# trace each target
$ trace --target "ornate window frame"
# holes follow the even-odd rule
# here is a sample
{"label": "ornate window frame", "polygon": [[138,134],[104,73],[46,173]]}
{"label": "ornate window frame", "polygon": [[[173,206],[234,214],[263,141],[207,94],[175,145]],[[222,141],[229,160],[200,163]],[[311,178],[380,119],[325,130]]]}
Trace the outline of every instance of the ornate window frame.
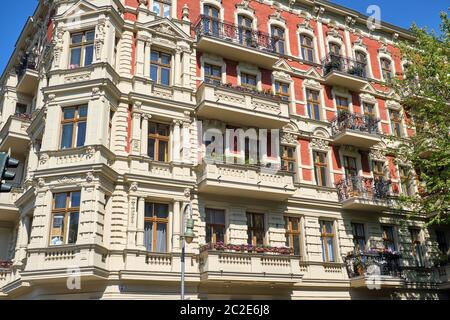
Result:
{"label": "ornate window frame", "polygon": [[315,177],[314,166],[314,152],[321,152],[326,154],[327,172],[326,180],[327,186],[325,187],[330,187],[334,186],[334,171],[332,165],[332,160],[330,152],[331,151],[329,135],[325,128],[317,127],[314,131],[312,138],[309,143],[310,155],[310,160],[312,172],[312,182],[314,186],[321,187],[317,185],[317,182]]}
{"label": "ornate window frame", "polygon": [[222,21],[224,21],[224,9],[222,3],[222,1],[216,0],[200,0],[200,15],[204,15],[204,6],[207,5],[213,6],[217,8],[219,11],[219,19]]}
{"label": "ornate window frame", "polygon": [[390,61],[391,67],[392,76],[395,77],[396,73],[395,62],[393,58],[389,52],[383,47],[378,50],[378,64],[380,75],[380,80],[385,82],[388,80],[384,79],[384,78],[382,70],[381,61],[382,59],[386,59]]}
{"label": "ornate window frame", "polygon": [[320,60],[318,50],[318,42],[317,38],[314,33],[313,29],[307,25],[300,25],[299,23],[297,30],[298,48],[299,56],[302,60],[307,61],[302,55],[302,49],[301,36],[304,35],[311,37],[313,41],[314,49],[313,47],[314,55],[314,59],[313,63],[320,63]]}
{"label": "ornate window frame", "polygon": [[[372,95],[365,93],[361,93],[360,95],[359,93],[359,98],[361,106],[361,114],[364,114],[363,107],[364,109],[364,103],[366,103],[373,104],[375,109],[376,117],[379,119],[381,119],[380,109],[379,107],[378,100]],[[377,125],[379,132],[382,132],[382,125],[380,120]]]}
{"label": "ornate window frame", "polygon": [[350,91],[344,88],[334,86],[331,90],[331,93],[333,101],[333,106],[335,114],[337,115],[337,109],[336,96],[347,98],[348,102],[349,112],[354,113],[353,106],[353,97]]}
{"label": "ornate window frame", "polygon": [[241,86],[241,72],[256,76],[257,85],[256,87],[258,91],[262,91],[262,78],[260,69],[256,66],[247,63],[241,62],[237,65],[237,82],[238,86]]}
{"label": "ornate window frame", "polygon": [[366,71],[368,72],[367,77],[370,78],[374,78],[373,73],[372,66],[371,57],[366,45],[363,44],[362,40],[358,40],[360,41],[355,41],[353,44],[353,49],[352,47],[353,53],[353,58],[354,56],[356,61],[356,53],[359,51],[363,52],[366,56],[367,62],[367,66]]}
{"label": "ornate window frame", "polygon": [[[327,122],[326,113],[326,107],[325,102],[324,89],[322,85],[317,81],[312,79],[304,79],[302,82],[302,88],[304,100],[303,102],[304,106],[305,113],[304,116],[305,118],[309,119],[307,108],[307,90],[311,90],[320,92],[319,93],[320,98],[321,116],[321,121]],[[311,120],[317,121],[318,120],[310,119]]]}
{"label": "ornate window frame", "polygon": [[268,29],[268,33],[271,37],[272,36],[271,31],[273,26],[276,27],[282,28],[284,30],[285,36],[284,40],[285,42],[285,55],[287,56],[291,56],[290,42],[289,39],[289,30],[286,23],[283,18],[276,18],[275,16],[271,15],[267,23]]}
{"label": "ornate window frame", "polygon": [[205,76],[205,71],[204,66],[205,64],[209,64],[219,66],[221,67],[221,78],[222,84],[226,84],[227,82],[226,69],[226,63],[223,59],[222,57],[210,54],[204,53],[203,53],[200,58],[200,72],[201,72],[200,76],[202,81],[204,82]]}

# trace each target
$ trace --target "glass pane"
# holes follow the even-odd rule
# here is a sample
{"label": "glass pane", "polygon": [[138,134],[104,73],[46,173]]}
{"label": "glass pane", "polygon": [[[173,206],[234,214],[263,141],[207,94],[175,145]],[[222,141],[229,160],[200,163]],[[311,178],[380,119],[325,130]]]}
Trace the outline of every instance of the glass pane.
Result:
{"label": "glass pane", "polygon": [[84,146],[85,142],[86,130],[86,122],[79,122],[77,128],[78,128],[77,137],[77,147],[81,147]]}
{"label": "glass pane", "polygon": [[316,120],[320,120],[319,104],[318,106],[318,104],[314,104],[314,119]]}
{"label": "glass pane", "polygon": [[161,54],[161,63],[164,64],[170,64],[171,56],[166,54]]}
{"label": "glass pane", "polygon": [[162,136],[168,136],[169,134],[169,127],[168,125],[160,124],[157,127],[157,133]]}
{"label": "glass pane", "polygon": [[153,161],[155,158],[155,140],[153,139],[148,139],[148,155]]}
{"label": "glass pane", "polygon": [[71,51],[70,66],[69,67],[70,69],[75,68],[80,66],[81,60],[81,48],[72,48]]}
{"label": "glass pane", "polygon": [[327,241],[328,248],[329,262],[334,262],[334,254],[333,245],[333,241],[330,237]]}
{"label": "glass pane", "polygon": [[157,218],[166,219],[168,218],[168,215],[169,209],[167,204],[155,204],[155,213]]}
{"label": "glass pane", "polygon": [[51,240],[51,245],[61,245],[63,244],[64,226],[64,215],[55,215],[54,214],[52,223]]}
{"label": "glass pane", "polygon": [[66,208],[66,193],[59,193],[54,195],[55,202],[54,207],[55,205],[55,209],[59,209]]}
{"label": "glass pane", "polygon": [[153,204],[151,203],[146,203],[145,206],[145,217],[149,218],[153,217]]}
{"label": "glass pane", "polygon": [[169,86],[170,82],[170,69],[165,68],[161,68],[161,80],[160,84],[162,85]]}
{"label": "glass pane", "polygon": [[159,17],[161,14],[160,6],[161,4],[159,2],[155,1],[153,3],[153,7],[152,11],[158,15]]}
{"label": "glass pane", "polygon": [[333,232],[332,227],[332,223],[330,222],[325,222],[326,228],[326,229],[327,234],[332,234]]}
{"label": "glass pane", "polygon": [[64,108],[63,111],[64,120],[67,120],[72,119],[76,116],[75,115],[76,108]]}
{"label": "glass pane", "polygon": [[300,254],[300,239],[299,235],[293,235],[293,243],[294,255],[295,255],[299,256]]}
{"label": "glass pane", "polygon": [[151,65],[150,76],[151,80],[156,82],[158,78],[158,67],[155,65]]}
{"label": "glass pane", "polygon": [[93,31],[88,31],[90,32],[86,32],[86,39],[87,43],[89,41],[93,41],[95,37],[95,32]]}
{"label": "glass pane", "polygon": [[207,225],[206,230],[206,243],[211,243],[212,241],[212,228]]}
{"label": "glass pane", "polygon": [[170,17],[171,6],[167,4],[164,4],[163,9],[163,17]]}
{"label": "glass pane", "polygon": [[264,229],[264,216],[262,215],[256,215],[254,216],[255,222],[255,228],[260,229]]}
{"label": "glass pane", "polygon": [[157,130],[157,124],[153,122],[150,122],[149,125],[149,134],[156,134]]}
{"label": "glass pane", "polygon": [[63,125],[62,131],[61,144],[61,149],[65,149],[73,147],[72,146],[73,126],[72,122],[71,124],[67,124]]}
{"label": "glass pane", "polygon": [[148,251],[152,251],[153,231],[153,223],[151,222],[145,222],[144,231],[144,243]]}
{"label": "glass pane", "polygon": [[87,110],[88,110],[87,106],[81,106],[83,107],[79,107],[78,112],[78,117],[80,118],[87,117]]}
{"label": "glass pane", "polygon": [[84,35],[80,34],[76,34],[72,35],[71,39],[71,43],[73,44],[77,44],[82,42],[82,36]]}
{"label": "glass pane", "polygon": [[93,51],[94,47],[92,46],[87,46],[85,49],[85,53],[84,66],[88,66],[92,64],[93,60]]}
{"label": "glass pane", "polygon": [[219,242],[224,242],[225,229],[222,227],[217,227],[215,231],[216,237],[216,241]]}
{"label": "glass pane", "polygon": [[79,217],[79,213],[77,212],[75,212],[70,214],[69,228],[68,241],[69,244],[73,244],[76,243],[77,239],[78,231]]}
{"label": "glass pane", "polygon": [[326,253],[326,249],[325,245],[324,238],[321,238],[322,253],[323,261],[326,262],[327,260]]}
{"label": "glass pane", "polygon": [[71,208],[75,208],[80,206],[80,196],[81,196],[80,192],[72,192],[70,196],[71,196],[70,202],[70,206]]}
{"label": "glass pane", "polygon": [[151,54],[151,61],[154,62],[158,62],[159,60],[159,52],[156,51],[152,51]]}
{"label": "glass pane", "polygon": [[157,162],[158,161],[167,161],[168,159],[167,160],[168,147],[168,143],[165,141],[160,141],[159,145],[158,156]]}
{"label": "glass pane", "polygon": [[154,251],[161,253],[165,253],[167,250],[166,245],[167,247],[167,224],[165,223],[158,223],[157,226],[157,233],[156,250]]}

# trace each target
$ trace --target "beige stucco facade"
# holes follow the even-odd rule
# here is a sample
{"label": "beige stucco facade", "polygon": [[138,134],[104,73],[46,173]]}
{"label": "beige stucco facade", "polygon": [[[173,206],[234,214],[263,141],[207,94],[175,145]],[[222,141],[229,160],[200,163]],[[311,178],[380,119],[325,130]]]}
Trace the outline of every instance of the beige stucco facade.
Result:
{"label": "beige stucco facade", "polygon": [[[323,121],[312,121],[294,114],[295,101],[284,101],[204,83],[198,65],[200,60],[223,62],[217,54],[207,53],[198,58],[198,49],[213,45],[198,42],[192,31],[194,17],[189,17],[189,9],[172,0],[171,17],[159,18],[147,8],[147,1],[140,1],[137,9],[120,0],[65,1],[41,1],[32,19],[28,21],[2,78],[0,105],[1,110],[0,149],[21,161],[12,193],[0,194],[0,261],[8,262],[0,270],[0,299],[179,299],[183,225],[183,214],[188,204],[192,204],[196,238],[186,248],[186,298],[191,299],[277,299],[446,298],[449,272],[434,266],[431,259],[437,247],[434,231],[424,228],[420,232],[426,260],[424,268],[417,269],[413,265],[409,227],[422,227],[427,219],[407,219],[386,202],[360,201],[341,201],[334,184],[321,188],[305,177],[305,172],[314,170],[313,163],[307,165],[300,161],[301,153],[297,143],[302,136],[312,139],[311,150],[330,152],[334,143],[330,125]],[[281,144],[295,147],[296,172],[267,172],[253,166],[205,162],[201,157],[204,147],[198,137],[209,127],[224,129],[230,123],[248,127],[281,129]],[[225,212],[225,242],[236,245],[248,244],[247,212],[255,212],[264,215],[264,244],[274,247],[286,247],[285,216],[300,218],[300,250],[298,255],[263,254],[199,249],[207,243],[206,212],[209,207]],[[365,276],[349,277],[344,258],[354,247],[352,228],[354,221],[364,225],[367,247],[383,245],[381,225],[394,226],[397,250],[403,253],[403,265],[407,267],[402,276],[381,276],[376,278],[376,289],[370,287],[372,279]],[[51,245],[55,194],[75,192],[80,192],[76,242]],[[164,252],[150,252],[146,245],[146,209],[149,202],[167,205],[166,244]],[[87,105],[85,140],[82,146],[61,149],[63,108]],[[71,33],[95,29],[92,64],[70,69]],[[154,122],[167,124],[170,129],[166,162],[149,159],[148,129]],[[151,52],[154,47],[171,55],[170,86],[163,86],[150,79]],[[291,74],[300,74],[272,55],[255,53],[255,63],[274,65],[274,79],[292,80]],[[320,221],[332,222],[334,261],[324,263]],[[350,134],[345,137],[344,154],[360,156],[356,147],[371,147],[375,144],[368,138]],[[16,69],[22,56],[29,52],[35,53],[36,66],[19,75]],[[319,86],[328,80],[315,72],[301,74],[309,87]],[[17,103],[27,105],[26,113],[17,114]],[[371,98],[382,94],[362,90],[361,95]],[[342,84],[334,90],[349,93],[344,78]],[[329,179],[334,183],[335,173],[330,161]],[[392,147],[390,140],[384,137],[376,141]],[[371,155],[382,157],[378,149],[374,148]],[[385,99],[394,101],[395,97],[385,95]],[[126,18],[135,14],[136,21]],[[245,63],[240,68],[253,68]],[[359,85],[349,80],[348,86]]]}

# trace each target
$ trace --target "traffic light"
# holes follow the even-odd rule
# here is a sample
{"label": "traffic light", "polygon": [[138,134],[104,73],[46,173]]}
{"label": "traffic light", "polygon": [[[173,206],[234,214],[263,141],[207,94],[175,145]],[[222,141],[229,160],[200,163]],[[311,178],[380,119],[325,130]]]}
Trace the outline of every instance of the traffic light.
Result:
{"label": "traffic light", "polygon": [[0,153],[0,175],[1,173],[0,182],[0,192],[2,193],[6,193],[11,192],[12,186],[6,183],[3,183],[3,180],[7,181],[14,180],[16,173],[11,171],[8,171],[8,168],[17,168],[19,164],[19,161],[15,159],[10,157],[8,154],[4,153]]}

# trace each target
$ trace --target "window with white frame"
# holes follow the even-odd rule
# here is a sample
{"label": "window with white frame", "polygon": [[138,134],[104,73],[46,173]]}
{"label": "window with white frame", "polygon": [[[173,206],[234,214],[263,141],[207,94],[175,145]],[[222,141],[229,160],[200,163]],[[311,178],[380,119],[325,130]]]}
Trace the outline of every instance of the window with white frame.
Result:
{"label": "window with white frame", "polygon": [[279,26],[271,26],[271,34],[273,41],[274,48],[276,53],[283,55],[285,54],[286,49],[285,44],[286,46],[285,32],[284,28],[283,28]]}
{"label": "window with white frame", "polygon": [[308,115],[310,119],[319,120],[321,120],[321,110],[320,103],[321,105],[320,98],[320,93],[319,91],[307,89],[306,91],[307,109]]}
{"label": "window with white frame", "polygon": [[170,17],[171,13],[171,0],[153,0],[153,2],[152,11],[157,15],[164,18],[166,17]]}
{"label": "window with white frame", "polygon": [[70,60],[69,69],[72,69],[91,65],[93,62],[94,51],[94,47],[95,31],[90,29],[89,31],[79,32],[71,34],[70,51]]}
{"label": "window with white frame", "polygon": [[304,34],[301,34],[300,36],[301,50],[302,58],[307,61],[310,62],[314,62],[314,42],[312,37],[308,35]]}
{"label": "window with white frame", "polygon": [[320,220],[319,222],[320,228],[320,233],[322,250],[323,262],[335,262],[335,235],[333,223],[332,221],[328,221]]}
{"label": "window with white frame", "polygon": [[386,58],[381,58],[380,61],[382,75],[382,79],[385,81],[390,81],[393,79],[392,64],[391,60],[390,60]]}

